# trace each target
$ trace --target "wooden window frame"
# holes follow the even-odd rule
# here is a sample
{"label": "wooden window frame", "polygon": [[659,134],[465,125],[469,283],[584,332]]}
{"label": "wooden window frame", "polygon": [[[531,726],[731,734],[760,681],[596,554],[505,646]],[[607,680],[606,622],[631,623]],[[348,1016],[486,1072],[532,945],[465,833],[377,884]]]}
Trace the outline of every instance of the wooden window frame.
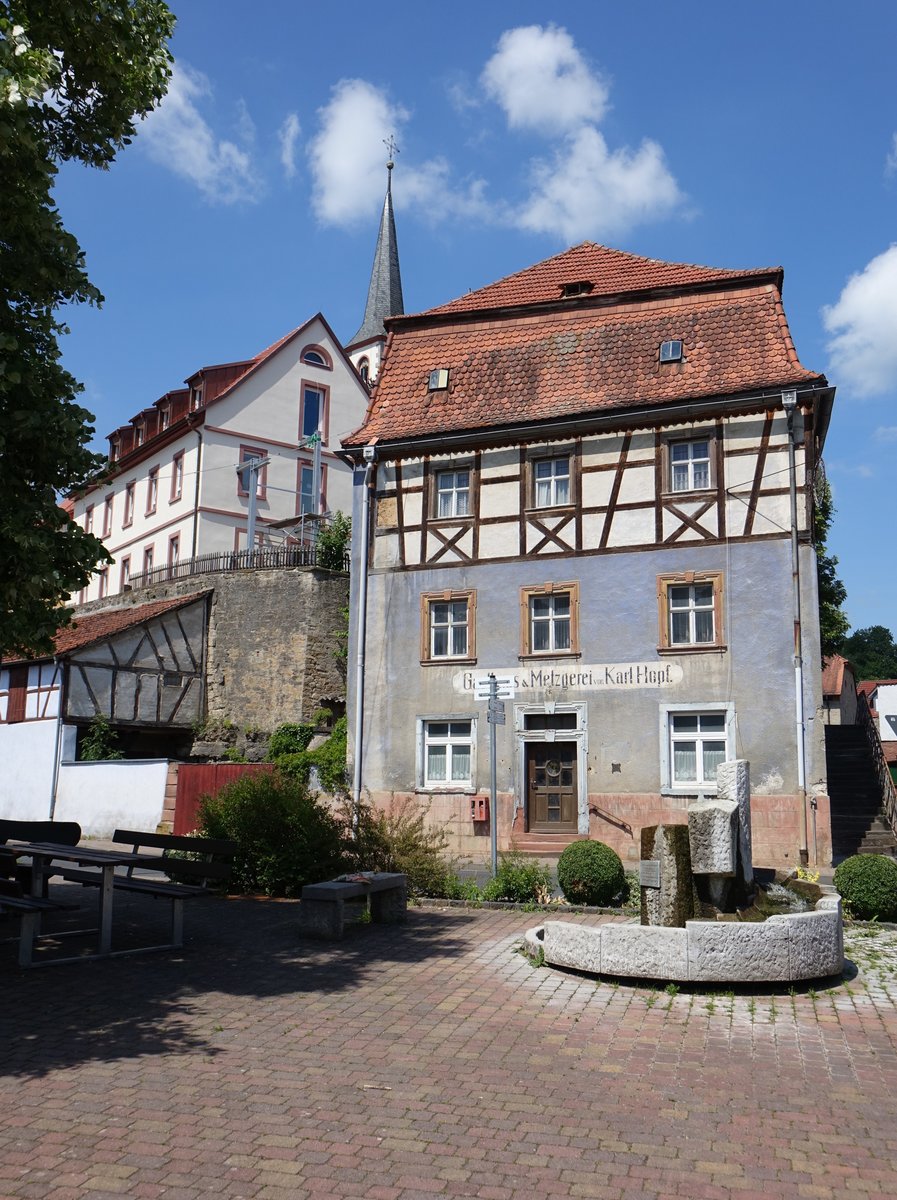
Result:
{"label": "wooden window frame", "polygon": [[[575,488],[575,453],[573,449],[567,449],[554,453],[541,453],[530,456],[527,460],[527,506],[529,511],[540,512],[555,512],[574,508],[576,503]],[[562,461],[567,461],[568,498],[565,503],[542,505],[537,503],[537,487],[536,472],[537,464],[548,461]],[[556,477],[552,475],[553,483]]]}
{"label": "wooden window frame", "polygon": [[[474,463],[461,461],[456,463],[444,464],[432,467],[429,477],[430,493],[428,505],[429,520],[433,522],[461,522],[472,521],[474,517],[474,505],[476,493],[476,473]],[[441,516],[438,511],[439,497],[438,479],[441,475],[450,474],[456,474],[463,471],[467,471],[469,476],[468,489],[468,513],[451,516]]]}
{"label": "wooden window frame", "polygon": [[[300,355],[300,361],[304,364],[324,370],[333,370],[333,361],[331,356],[327,350],[319,344],[314,343],[310,343],[302,347]],[[310,361],[307,356],[310,353],[319,354],[324,361],[320,363],[314,361]]]}
{"label": "wooden window frame", "polygon": [[158,501],[159,467],[157,466],[148,470],[147,477],[147,487],[145,517],[156,513],[158,505]]}
{"label": "wooden window frame", "polygon": [[[724,575],[723,571],[687,571],[657,575],[658,629],[658,652],[662,654],[689,654],[726,651],[727,646],[724,636],[724,602],[725,598]],[[690,586],[696,584],[713,584],[714,641],[705,643],[673,643],[670,638],[669,590],[671,586]]]}
{"label": "wooden window frame", "polygon": [[[570,658],[580,656],[580,585],[578,581],[562,581],[520,587],[520,659],[530,659]],[[570,649],[537,651],[532,649],[531,640],[530,602],[533,597],[552,595],[565,592],[570,598]]]}
{"label": "wooden window frame", "polygon": [[103,529],[102,536],[105,538],[111,536],[114,511],[114,494],[108,496],[104,499],[103,522]]}
{"label": "wooden window frame", "polygon": [[[239,450],[239,463],[240,467],[249,460],[254,458],[263,459],[267,457],[269,452],[259,447],[241,444]],[[257,489],[257,501],[267,501],[267,479],[268,463],[259,470]],[[244,480],[248,475],[248,471],[237,470],[237,493],[239,497],[248,498],[249,492]]]}
{"label": "wooden window frame", "polygon": [[[477,758],[477,719],[471,715],[422,716],[418,721],[418,740],[417,791],[440,794],[474,794],[476,790]],[[439,739],[432,738],[432,742],[449,746],[456,744],[468,744],[470,749],[470,776],[466,781],[456,780],[429,780],[427,775],[428,749],[431,743],[430,727],[440,724],[448,724],[449,733],[444,743]],[[465,724],[469,726],[469,733],[466,738],[452,738],[451,729],[452,724]],[[447,754],[447,765],[451,758]]]}
{"label": "wooden window frame", "polygon": [[134,517],[136,506],[136,480],[132,480],[126,484],[124,491],[124,506],[122,522],[122,528],[128,528],[133,525]]}
{"label": "wooden window frame", "polygon": [[[705,497],[714,492],[717,486],[717,446],[719,435],[717,428],[713,426],[705,429],[692,430],[687,432],[679,431],[665,432],[661,434],[663,453],[663,496],[668,499],[687,497]],[[708,487],[673,490],[673,466],[671,448],[673,444],[691,443],[705,440],[708,444]]]}
{"label": "wooden window frame", "polygon": [[303,378],[300,383],[300,401],[298,431],[298,441],[303,442],[313,435],[304,433],[306,396],[307,389],[321,393],[321,411],[319,417],[319,429],[322,447],[329,443],[330,395],[330,386],[319,381]]}
{"label": "wooden window frame", "polygon": [[180,500],[183,494],[184,466],[185,452],[182,450],[173,455],[172,462],[172,470],[171,485],[169,503],[174,503]]}
{"label": "wooden window frame", "polygon": [[685,735],[680,739],[674,739],[673,732],[674,718],[681,716],[702,717],[711,716],[724,718],[724,726],[721,739],[712,737],[712,731],[695,731],[694,740],[702,744],[706,740],[724,740],[724,760],[731,758],[734,752],[735,730],[735,706],[733,701],[704,703],[700,702],[661,704],[659,713],[661,748],[661,795],[684,795],[715,794],[717,789],[715,781],[707,780],[689,780],[675,781],[674,744],[676,740],[691,740]]}
{"label": "wooden window frame", "polygon": [[28,664],[16,664],[4,669],[8,671],[6,694],[7,703],[4,724],[23,723],[26,719],[26,700],[29,672]]}
{"label": "wooden window frame", "polygon": [[[420,661],[422,665],[467,665],[476,663],[476,591],[472,589],[466,590],[447,590],[422,593],[420,597]],[[442,656],[434,656],[431,652],[431,604],[450,602],[467,602],[467,653],[463,656],[446,655]]]}

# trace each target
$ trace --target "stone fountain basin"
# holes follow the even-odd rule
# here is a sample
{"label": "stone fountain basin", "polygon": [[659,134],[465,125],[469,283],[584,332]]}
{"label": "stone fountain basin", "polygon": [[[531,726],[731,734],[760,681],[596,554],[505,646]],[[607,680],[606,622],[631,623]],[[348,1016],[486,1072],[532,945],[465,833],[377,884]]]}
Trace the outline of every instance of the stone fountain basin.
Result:
{"label": "stone fountain basin", "polygon": [[824,896],[809,912],[775,915],[759,923],[689,920],[684,928],[615,924],[588,926],[553,920],[528,930],[525,939],[527,952],[535,958],[542,952],[546,963],[598,975],[682,982],[723,983],[791,982],[839,975],[843,969],[843,930],[840,897]]}

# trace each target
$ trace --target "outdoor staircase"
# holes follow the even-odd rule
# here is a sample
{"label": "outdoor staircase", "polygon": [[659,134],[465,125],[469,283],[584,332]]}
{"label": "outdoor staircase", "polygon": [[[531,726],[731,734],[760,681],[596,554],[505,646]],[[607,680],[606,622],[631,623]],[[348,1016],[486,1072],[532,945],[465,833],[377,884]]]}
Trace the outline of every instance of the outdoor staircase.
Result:
{"label": "outdoor staircase", "polygon": [[883,803],[882,787],[873,749],[863,725],[827,725],[825,729],[825,740],[828,788],[831,805],[832,851],[835,864],[856,853],[870,853],[886,855],[897,858],[897,839],[887,817]]}
{"label": "outdoor staircase", "polygon": [[556,860],[566,847],[577,840],[587,840],[584,835],[580,835],[575,832],[554,833],[548,832],[528,832],[513,834],[513,844],[514,848],[524,854],[546,860]]}

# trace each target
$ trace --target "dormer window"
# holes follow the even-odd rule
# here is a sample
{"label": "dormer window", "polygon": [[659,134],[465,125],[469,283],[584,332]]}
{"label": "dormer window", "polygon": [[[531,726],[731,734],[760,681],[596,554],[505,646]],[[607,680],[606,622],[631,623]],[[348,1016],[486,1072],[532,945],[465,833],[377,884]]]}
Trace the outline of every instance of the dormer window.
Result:
{"label": "dormer window", "polygon": [[135,447],[138,447],[142,445],[145,439],[145,425],[142,423],[135,428]]}
{"label": "dormer window", "polygon": [[201,407],[202,405],[203,392],[202,385],[198,385],[190,388],[190,410],[194,411]]}
{"label": "dormer window", "polygon": [[109,450],[109,459],[110,463],[114,463],[117,459],[119,454],[119,444],[117,439],[110,441]]}
{"label": "dormer window", "polygon": [[675,339],[662,342],[660,346],[659,359],[660,363],[668,363],[681,362],[683,358],[683,344],[681,339]]}
{"label": "dormer window", "polygon": [[561,292],[562,298],[572,298],[587,295],[593,291],[594,285],[591,281],[583,280],[566,283],[561,285]]}
{"label": "dormer window", "polygon": [[439,368],[431,371],[429,375],[428,384],[428,391],[447,390],[449,381],[449,368]]}
{"label": "dormer window", "polygon": [[164,431],[168,429],[171,421],[171,411],[169,406],[166,406],[160,409],[160,431]]}

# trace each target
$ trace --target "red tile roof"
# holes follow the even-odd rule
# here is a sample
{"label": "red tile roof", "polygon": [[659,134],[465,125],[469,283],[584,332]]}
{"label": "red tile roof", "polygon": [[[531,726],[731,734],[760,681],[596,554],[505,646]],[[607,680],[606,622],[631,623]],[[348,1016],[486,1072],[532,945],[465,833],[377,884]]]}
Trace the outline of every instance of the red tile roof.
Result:
{"label": "red tile roof", "polygon": [[[825,380],[800,364],[791,339],[777,284],[768,278],[732,288],[723,283],[713,290],[615,303],[582,301],[510,313],[445,319],[445,309],[396,321],[365,424],[342,442],[347,448],[377,439],[387,441],[601,413],[607,410],[650,407],[693,398],[734,395]],[[671,338],[683,340],[684,362],[660,365],[659,344]],[[450,370],[449,389],[428,392],[428,376],[434,367]],[[541,277],[542,264],[505,282]],[[657,271],[668,264],[650,264]],[[522,302],[526,293],[514,291]]]}
{"label": "red tile roof", "polygon": [[564,285],[582,282],[592,283],[591,296],[607,296],[646,290],[663,289],[750,279],[773,278],[781,288],[782,268],[776,267],[748,270],[719,269],[698,265],[666,262],[627,253],[587,241],[526,269],[427,311],[427,315],[477,311],[493,308],[560,300]]}
{"label": "red tile roof", "polygon": [[[55,636],[55,657],[62,657],[172,610],[188,605],[208,595],[208,591],[201,591],[186,596],[154,601],[140,605],[134,605],[88,614],[75,620],[69,625],[62,627]],[[5,659],[3,663],[27,661],[20,659]]]}
{"label": "red tile roof", "polygon": [[822,675],[822,691],[824,696],[840,696],[843,689],[845,668],[853,673],[853,667],[845,657],[836,654],[829,656],[824,659]]}

